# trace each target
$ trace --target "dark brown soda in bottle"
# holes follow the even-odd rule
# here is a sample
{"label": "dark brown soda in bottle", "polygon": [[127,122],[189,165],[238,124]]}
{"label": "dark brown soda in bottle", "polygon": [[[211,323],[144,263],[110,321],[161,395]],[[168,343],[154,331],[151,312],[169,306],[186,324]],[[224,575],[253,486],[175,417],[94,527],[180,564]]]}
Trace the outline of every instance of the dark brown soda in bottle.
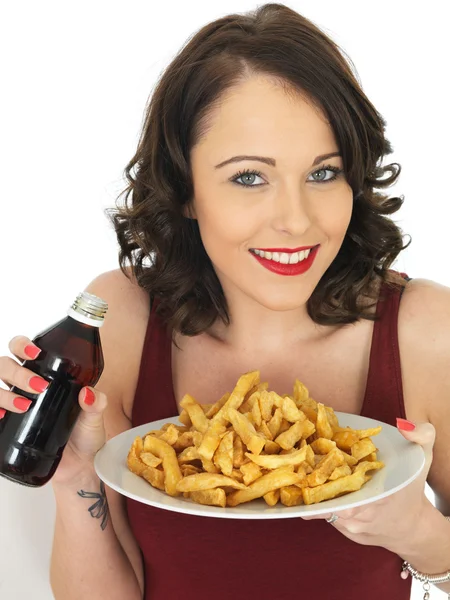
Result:
{"label": "dark brown soda in bottle", "polygon": [[26,413],[8,412],[0,422],[0,474],[12,481],[32,487],[40,487],[51,479],[61,459],[63,451],[81,410],[78,401],[79,392],[85,386],[95,386],[101,376],[104,366],[99,329],[103,324],[108,305],[98,297],[82,291],[67,312],[68,316],[38,334],[32,341],[42,350],[35,360],[26,360],[21,364],[50,382],[45,392],[30,394],[13,385],[10,391],[31,400],[32,404]]}

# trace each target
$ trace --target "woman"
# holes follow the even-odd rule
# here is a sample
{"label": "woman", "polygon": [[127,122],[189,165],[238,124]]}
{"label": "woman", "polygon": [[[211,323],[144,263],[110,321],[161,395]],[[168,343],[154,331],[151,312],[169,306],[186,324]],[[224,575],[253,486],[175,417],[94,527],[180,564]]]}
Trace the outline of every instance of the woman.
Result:
{"label": "woman", "polygon": [[[205,26],[191,39],[163,74],[150,103],[137,152],[126,168],[128,205],[118,208],[112,218],[120,246],[120,269],[100,275],[85,288],[109,302],[109,313],[101,332],[106,367],[96,389],[87,388],[79,394],[83,411],[53,481],[57,508],[51,577],[55,598],[170,599],[290,598],[299,593],[318,598],[349,599],[409,598],[411,579],[400,578],[403,560],[428,575],[449,570],[450,540],[450,490],[447,448],[450,442],[449,395],[449,289],[427,280],[412,280],[389,269],[404,246],[402,233],[390,218],[403,202],[374,190],[392,185],[398,178],[400,166],[379,164],[393,149],[384,135],[385,122],[369,101],[336,45],[309,21],[283,5],[267,4],[248,15],[230,15]],[[406,488],[377,503],[320,517],[257,521],[202,518],[157,509],[123,498],[102,486],[93,468],[93,457],[106,439],[137,425],[177,414],[179,401],[187,391],[203,404],[214,401],[231,389],[241,373],[257,369],[277,392],[288,391],[297,376],[315,398],[339,411],[360,414],[399,426],[405,438],[423,446],[428,461],[422,474]],[[4,356],[0,376],[6,383],[26,389],[31,373]],[[94,522],[89,511],[92,493],[109,505],[111,521]],[[20,359],[28,358],[30,340],[19,335],[10,342],[10,350]],[[0,402],[5,410],[21,410],[10,392],[0,391]],[[423,492],[426,479],[438,497],[435,508]],[[449,582],[439,587],[450,592]]]}

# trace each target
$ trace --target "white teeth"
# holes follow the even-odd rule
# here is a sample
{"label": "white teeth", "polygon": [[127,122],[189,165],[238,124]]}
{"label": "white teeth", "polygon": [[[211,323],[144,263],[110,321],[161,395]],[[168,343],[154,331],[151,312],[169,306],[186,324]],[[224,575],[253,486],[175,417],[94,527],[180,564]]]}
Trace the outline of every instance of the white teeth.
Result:
{"label": "white teeth", "polygon": [[292,253],[280,252],[270,252],[262,250],[257,249],[253,249],[253,252],[257,255],[263,258],[284,264],[296,264],[303,261],[303,260],[307,259],[312,249],[309,249],[298,252]]}

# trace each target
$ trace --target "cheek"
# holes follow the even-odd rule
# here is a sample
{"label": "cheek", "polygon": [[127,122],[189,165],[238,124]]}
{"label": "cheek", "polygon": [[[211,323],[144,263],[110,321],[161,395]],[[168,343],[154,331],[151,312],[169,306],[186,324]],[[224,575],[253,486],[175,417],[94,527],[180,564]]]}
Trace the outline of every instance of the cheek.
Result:
{"label": "cheek", "polygon": [[320,219],[321,227],[328,235],[330,239],[341,240],[344,238],[350,222],[352,214],[353,204],[352,195],[348,198],[344,198],[339,202],[334,205],[327,211],[321,215]]}
{"label": "cheek", "polygon": [[205,247],[209,254],[210,247],[212,251],[221,247],[229,250],[233,247],[237,249],[251,239],[254,234],[260,229],[260,220],[254,211],[249,211],[246,206],[233,207],[233,202],[209,202],[207,206],[198,206],[196,213],[201,236]]}

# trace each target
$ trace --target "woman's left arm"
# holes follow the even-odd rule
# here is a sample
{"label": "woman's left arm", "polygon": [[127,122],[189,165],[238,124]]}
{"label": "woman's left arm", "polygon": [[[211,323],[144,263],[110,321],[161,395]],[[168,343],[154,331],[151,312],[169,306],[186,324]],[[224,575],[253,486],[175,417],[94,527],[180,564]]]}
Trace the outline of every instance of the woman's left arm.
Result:
{"label": "woman's left arm", "polygon": [[[405,438],[422,446],[426,456],[426,464],[419,477],[405,488],[386,498],[368,505],[338,512],[339,519],[332,525],[344,535],[357,543],[384,547],[400,556],[420,572],[435,575],[444,573],[450,569],[450,522],[444,518],[450,515],[450,289],[428,280],[412,280],[405,289],[399,311],[398,327],[404,397],[407,416],[416,427],[410,431],[400,430]],[[436,507],[425,496],[425,481],[429,484],[436,497]],[[450,595],[450,581],[436,586]],[[327,514],[304,519],[327,518],[331,515]]]}

